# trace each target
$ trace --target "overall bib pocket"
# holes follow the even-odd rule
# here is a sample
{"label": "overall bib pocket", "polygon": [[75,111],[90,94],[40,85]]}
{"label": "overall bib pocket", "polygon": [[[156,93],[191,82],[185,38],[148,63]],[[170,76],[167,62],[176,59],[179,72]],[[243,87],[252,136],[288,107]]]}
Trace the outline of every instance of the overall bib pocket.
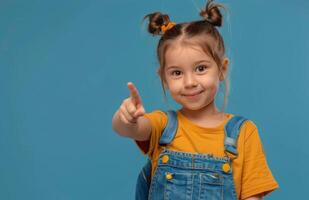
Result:
{"label": "overall bib pocket", "polygon": [[171,172],[166,171],[165,173],[165,177],[166,183],[165,181],[164,199],[170,199],[175,200],[173,199],[182,200],[190,200],[192,196],[193,188],[193,181],[195,176],[196,178],[196,175],[191,173]]}
{"label": "overall bib pocket", "polygon": [[214,172],[208,172],[206,173],[200,173],[199,177],[200,181],[200,186],[199,199],[217,199],[215,200],[223,199],[223,192],[224,178],[220,173]]}

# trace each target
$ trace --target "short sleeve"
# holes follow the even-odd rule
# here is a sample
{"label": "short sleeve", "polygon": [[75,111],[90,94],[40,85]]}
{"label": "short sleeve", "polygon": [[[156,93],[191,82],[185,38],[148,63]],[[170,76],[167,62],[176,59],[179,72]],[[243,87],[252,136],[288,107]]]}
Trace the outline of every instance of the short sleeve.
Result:
{"label": "short sleeve", "polygon": [[151,135],[149,140],[147,141],[136,141],[135,139],[135,142],[138,146],[140,150],[141,150],[143,154],[148,154],[151,158],[155,147],[156,149],[159,144],[159,142],[162,132],[164,129],[167,123],[167,117],[166,113],[160,110],[155,110],[155,111],[148,113],[147,112],[144,116],[150,121],[151,125]]}
{"label": "short sleeve", "polygon": [[273,191],[279,187],[278,184],[274,178],[270,169],[268,166],[266,157],[261,140],[258,131],[254,123],[254,128],[252,132],[245,138],[244,149],[244,158],[242,179],[241,190],[241,199],[245,199],[252,196],[259,194],[263,194],[265,195]]}

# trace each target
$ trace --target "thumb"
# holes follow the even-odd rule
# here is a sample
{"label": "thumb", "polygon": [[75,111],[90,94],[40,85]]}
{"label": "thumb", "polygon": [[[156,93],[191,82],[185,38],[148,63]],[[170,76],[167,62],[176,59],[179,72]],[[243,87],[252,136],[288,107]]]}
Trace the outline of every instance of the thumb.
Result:
{"label": "thumb", "polygon": [[145,114],[145,110],[143,106],[139,106],[134,114],[134,117],[137,118],[143,116]]}

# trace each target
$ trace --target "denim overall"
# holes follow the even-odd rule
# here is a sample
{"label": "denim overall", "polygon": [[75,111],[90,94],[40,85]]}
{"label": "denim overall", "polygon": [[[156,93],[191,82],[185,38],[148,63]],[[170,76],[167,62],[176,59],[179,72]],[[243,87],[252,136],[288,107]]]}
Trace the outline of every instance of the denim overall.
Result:
{"label": "denim overall", "polygon": [[216,157],[211,154],[199,154],[173,151],[166,148],[166,145],[171,143],[176,134],[178,125],[177,116],[176,111],[170,110],[166,112],[168,116],[168,122],[160,139],[160,145],[164,148],[160,154],[157,168],[153,177],[151,177],[151,162],[149,159],[141,171],[137,179],[135,199],[138,200],[206,200],[217,200],[221,199],[228,200],[237,200],[237,196],[233,179],[232,162],[237,156],[237,140],[241,126],[247,119],[241,116],[234,116],[229,120],[225,126],[225,139],[224,144],[226,157]]}

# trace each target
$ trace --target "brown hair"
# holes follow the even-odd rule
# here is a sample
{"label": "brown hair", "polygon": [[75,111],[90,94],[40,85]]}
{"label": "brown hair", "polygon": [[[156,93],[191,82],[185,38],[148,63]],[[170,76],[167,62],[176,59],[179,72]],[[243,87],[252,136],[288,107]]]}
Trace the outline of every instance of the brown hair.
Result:
{"label": "brown hair", "polygon": [[[149,18],[148,31],[150,33],[153,35],[161,35],[157,48],[157,57],[159,61],[160,65],[158,70],[158,74],[160,77],[165,97],[166,99],[166,92],[164,86],[165,77],[164,73],[165,63],[165,53],[171,44],[177,42],[181,43],[183,45],[191,45],[195,46],[197,45],[201,47],[205,53],[213,58],[219,68],[220,73],[221,72],[222,62],[225,56],[225,48],[223,39],[216,27],[221,27],[222,23],[222,16],[220,12],[220,8],[226,8],[221,4],[217,4],[213,2],[215,0],[207,0],[206,7],[199,12],[200,16],[203,17],[203,20],[189,22],[179,23],[163,33],[161,30],[161,26],[166,25],[170,22],[170,18],[167,14],[163,14],[159,12],[156,12],[146,15],[143,19]],[[229,82],[226,76],[224,80],[225,85],[223,111],[226,105],[229,92]]]}

